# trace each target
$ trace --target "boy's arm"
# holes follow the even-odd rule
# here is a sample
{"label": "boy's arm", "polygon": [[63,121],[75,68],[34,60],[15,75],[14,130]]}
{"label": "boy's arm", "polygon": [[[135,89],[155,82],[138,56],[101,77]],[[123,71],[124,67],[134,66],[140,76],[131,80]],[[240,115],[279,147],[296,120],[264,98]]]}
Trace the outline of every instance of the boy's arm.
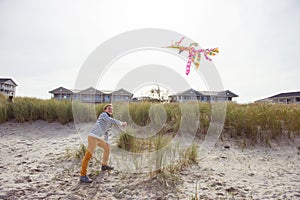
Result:
{"label": "boy's arm", "polygon": [[104,121],[109,122],[113,124],[120,125],[120,126],[124,124],[125,123],[127,122],[123,122],[113,118],[109,116],[105,113],[102,117]]}

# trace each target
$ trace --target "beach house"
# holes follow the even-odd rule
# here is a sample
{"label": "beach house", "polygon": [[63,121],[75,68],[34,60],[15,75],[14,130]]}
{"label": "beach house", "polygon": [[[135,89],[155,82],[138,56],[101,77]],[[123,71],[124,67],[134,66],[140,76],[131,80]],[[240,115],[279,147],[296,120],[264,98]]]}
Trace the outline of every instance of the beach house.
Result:
{"label": "beach house", "polygon": [[10,78],[0,78],[0,93],[11,98],[14,97],[15,97],[16,93],[16,88],[17,84]]}
{"label": "beach house", "polygon": [[266,98],[255,101],[257,103],[275,103],[288,104],[297,103],[295,104],[300,104],[300,91],[298,91],[294,92],[280,93]]}
{"label": "beach house", "polygon": [[133,96],[133,94],[123,89],[118,89],[120,90],[114,91],[112,93],[112,99],[114,102],[117,101],[131,101],[131,100]]}
{"label": "beach house", "polygon": [[169,102],[184,102],[191,101],[210,102],[217,102],[232,101],[233,99],[234,98],[239,96],[229,90],[221,91],[198,91],[192,88],[185,91],[181,92],[180,92],[174,95],[171,95],[167,98],[169,98]]}
{"label": "beach house", "polygon": [[129,92],[124,89],[121,89],[114,91],[98,90],[92,87],[83,90],[79,90],[67,89],[63,87],[60,87],[50,91],[48,92],[51,94],[51,98],[59,100],[73,100],[82,102],[87,103],[109,103],[113,101],[130,101],[132,98],[133,94]]}

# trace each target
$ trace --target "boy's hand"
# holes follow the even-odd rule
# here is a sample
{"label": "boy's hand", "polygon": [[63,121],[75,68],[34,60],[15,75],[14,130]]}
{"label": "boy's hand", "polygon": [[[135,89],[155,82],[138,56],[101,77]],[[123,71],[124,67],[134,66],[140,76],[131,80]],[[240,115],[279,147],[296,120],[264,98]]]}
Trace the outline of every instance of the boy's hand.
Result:
{"label": "boy's hand", "polygon": [[122,122],[122,126],[124,127],[127,126],[127,122]]}

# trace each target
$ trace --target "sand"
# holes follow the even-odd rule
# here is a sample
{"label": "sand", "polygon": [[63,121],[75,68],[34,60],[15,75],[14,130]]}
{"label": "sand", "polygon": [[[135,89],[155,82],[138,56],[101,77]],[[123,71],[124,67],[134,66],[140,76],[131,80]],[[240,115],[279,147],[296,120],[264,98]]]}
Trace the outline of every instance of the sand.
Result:
{"label": "sand", "polygon": [[79,172],[81,165],[81,160],[71,156],[70,150],[77,149],[80,145],[81,141],[73,124],[62,125],[58,123],[49,123],[42,121],[38,121],[30,123],[19,123],[11,121],[0,125],[0,199],[191,199],[196,196],[200,199],[300,199],[300,149],[300,139],[296,138],[293,142],[287,140],[272,144],[272,148],[268,148],[262,145],[244,148],[239,147],[238,142],[229,140],[219,141],[212,151],[205,155],[200,153],[199,158],[199,163],[182,170],[179,174],[151,177],[147,174],[131,173],[119,171],[108,173],[99,172],[100,166],[94,165],[89,168],[90,177],[94,180],[92,184],[79,183]]}

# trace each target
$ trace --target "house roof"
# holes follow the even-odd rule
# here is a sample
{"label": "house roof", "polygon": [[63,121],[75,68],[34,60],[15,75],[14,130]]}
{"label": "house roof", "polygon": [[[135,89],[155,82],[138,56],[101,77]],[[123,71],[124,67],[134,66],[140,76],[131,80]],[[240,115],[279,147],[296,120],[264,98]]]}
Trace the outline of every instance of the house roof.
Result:
{"label": "house roof", "polygon": [[265,99],[260,99],[253,102],[257,103],[271,103],[274,101],[272,99],[268,98],[263,98]]}
{"label": "house roof", "polygon": [[74,94],[78,93],[83,90],[75,89],[70,89],[68,90],[72,91],[73,95]]}
{"label": "house roof", "polygon": [[176,94],[177,96],[181,95],[179,96],[201,96],[201,93],[191,88],[192,89],[189,89],[187,90]]}
{"label": "house roof", "polygon": [[79,92],[77,93],[80,94],[103,94],[103,92],[92,87],[90,87],[86,89]]}
{"label": "house roof", "polygon": [[70,94],[74,93],[70,90],[63,87],[58,87],[60,88],[57,88],[53,90],[49,91],[49,93],[56,94]]}
{"label": "house roof", "polygon": [[219,92],[213,91],[199,91],[202,97],[203,96],[218,96],[219,94]]}
{"label": "house roof", "polygon": [[281,93],[267,98],[277,98],[292,97],[300,97],[300,91],[296,92]]}
{"label": "house roof", "polygon": [[240,97],[238,95],[234,93],[229,90],[225,90],[225,91],[218,92],[218,93],[220,96],[233,97]]}
{"label": "house roof", "polygon": [[0,78],[0,83],[4,83],[8,81],[10,81],[16,86],[18,85],[10,78]]}
{"label": "house roof", "polygon": [[119,89],[119,90],[112,92],[112,95],[121,95],[132,96],[133,94],[123,89]]}
{"label": "house roof", "polygon": [[101,90],[101,91],[94,88],[95,87],[90,87],[86,89],[82,90],[74,89],[68,89],[63,87],[59,87],[53,90],[49,91],[49,93],[56,94],[93,94],[102,94],[111,95],[109,94],[116,95],[123,95],[132,96],[133,94],[123,89],[120,89],[116,91]]}
{"label": "house roof", "polygon": [[178,93],[175,95],[188,96],[192,95],[199,96],[220,96],[224,97],[222,96],[231,97],[237,97],[239,96],[234,93],[228,90],[222,91],[216,92],[218,91],[197,91],[193,89],[190,89],[183,92],[179,93]]}

